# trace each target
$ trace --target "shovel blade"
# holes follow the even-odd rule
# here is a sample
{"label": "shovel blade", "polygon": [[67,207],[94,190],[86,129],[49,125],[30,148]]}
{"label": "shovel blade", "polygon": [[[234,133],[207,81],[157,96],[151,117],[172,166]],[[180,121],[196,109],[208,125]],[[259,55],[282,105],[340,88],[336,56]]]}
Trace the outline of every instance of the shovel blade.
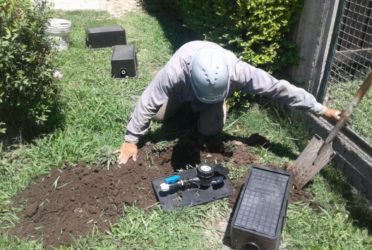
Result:
{"label": "shovel blade", "polygon": [[294,163],[288,170],[293,173],[294,183],[295,187],[299,190],[301,189],[332,159],[335,154],[331,143],[324,145],[324,141],[320,137],[315,135],[310,141],[307,146],[304,150],[299,156]]}

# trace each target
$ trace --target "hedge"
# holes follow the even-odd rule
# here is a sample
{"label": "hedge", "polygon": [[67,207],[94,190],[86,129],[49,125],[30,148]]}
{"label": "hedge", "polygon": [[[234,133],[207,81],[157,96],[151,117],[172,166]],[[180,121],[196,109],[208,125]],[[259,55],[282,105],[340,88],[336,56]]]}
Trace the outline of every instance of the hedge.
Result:
{"label": "hedge", "polygon": [[283,71],[297,62],[297,55],[295,43],[290,40],[290,32],[298,18],[300,12],[303,5],[303,0],[238,0],[234,1],[222,0],[161,0],[162,5],[177,11],[184,23],[190,28],[203,36],[204,39],[213,41],[233,50],[246,61],[254,65],[262,67],[271,72]]}
{"label": "hedge", "polygon": [[47,123],[56,109],[58,97],[58,90],[56,85],[53,81],[53,53],[50,44],[46,35],[44,25],[48,17],[48,7],[43,2],[24,0],[4,0],[0,2],[0,134],[7,132],[13,134],[21,134],[26,137],[32,134],[39,132]]}

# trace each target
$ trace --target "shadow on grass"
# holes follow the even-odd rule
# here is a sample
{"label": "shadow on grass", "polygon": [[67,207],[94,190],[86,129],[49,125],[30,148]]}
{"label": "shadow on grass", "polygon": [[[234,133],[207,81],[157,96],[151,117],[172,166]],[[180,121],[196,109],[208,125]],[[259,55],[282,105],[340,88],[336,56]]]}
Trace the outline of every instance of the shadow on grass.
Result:
{"label": "shadow on grass", "polygon": [[354,192],[352,187],[347,181],[345,177],[340,170],[333,167],[327,167],[322,170],[321,174],[327,181],[331,188],[332,192],[339,194],[346,200],[346,208],[350,213],[354,225],[359,227],[368,229],[368,232],[371,236],[372,232],[372,210],[368,206],[366,199],[356,192]]}
{"label": "shadow on grass", "polygon": [[176,145],[174,145],[172,157],[172,166],[174,166],[175,170],[185,168],[189,165],[199,164],[201,160],[200,155],[200,150],[206,150],[211,153],[218,153],[223,155],[229,157],[230,153],[228,148],[224,147],[224,143],[234,141],[240,142],[248,146],[255,147],[263,147],[274,154],[280,157],[286,157],[293,160],[297,155],[287,146],[280,143],[271,142],[263,136],[257,133],[251,135],[247,137],[236,136],[223,132],[215,136],[208,137],[200,134],[197,128],[197,122],[200,114],[192,111],[191,105],[184,105],[178,112],[176,115],[163,122],[160,128],[153,131],[149,131],[141,140],[140,147],[147,141],[154,143],[177,140]]}
{"label": "shadow on grass", "polygon": [[43,124],[39,124],[31,121],[18,121],[16,115],[12,121],[6,128],[6,134],[0,136],[0,141],[7,149],[13,145],[21,143],[30,142],[35,139],[46,134],[52,133],[55,130],[59,128],[63,128],[65,121],[65,116],[63,112],[62,112],[64,104],[60,100],[55,100],[55,101],[50,109],[50,113],[47,119]]}
{"label": "shadow on grass", "polygon": [[249,146],[256,147],[262,147],[266,149],[275,155],[279,157],[285,157],[292,160],[296,159],[297,155],[292,150],[292,149],[284,144],[269,141],[267,138],[257,133],[252,134],[248,137],[243,137],[226,134],[224,132],[223,136],[225,141],[229,141],[233,140],[235,141],[239,141]]}
{"label": "shadow on grass", "polygon": [[159,22],[163,30],[166,37],[172,45],[174,51],[175,51],[184,44],[190,41],[197,40],[203,38],[196,34],[191,30],[185,26],[181,20],[177,17],[176,13],[172,10],[168,9],[161,4],[156,1],[150,0],[143,0],[143,6],[147,13],[152,16],[156,18]]}

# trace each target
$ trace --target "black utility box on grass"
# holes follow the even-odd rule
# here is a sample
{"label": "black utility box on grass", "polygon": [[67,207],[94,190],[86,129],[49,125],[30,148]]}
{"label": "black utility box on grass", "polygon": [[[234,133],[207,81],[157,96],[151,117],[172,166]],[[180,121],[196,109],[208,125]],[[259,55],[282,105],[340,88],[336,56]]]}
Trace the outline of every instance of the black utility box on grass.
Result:
{"label": "black utility box on grass", "polygon": [[288,198],[291,185],[291,175],[287,172],[283,170],[275,170],[260,166],[253,166],[241,191],[233,216],[231,224],[231,242],[234,249],[243,250],[241,249],[262,250],[274,250],[279,248],[280,238],[284,223],[288,202]]}
{"label": "black utility box on grass", "polygon": [[119,78],[131,77],[135,77],[136,75],[137,62],[136,57],[135,49],[134,45],[118,45],[113,47],[113,52],[111,62],[111,71],[112,77]]}
{"label": "black utility box on grass", "polygon": [[87,28],[86,31],[86,43],[87,47],[92,48],[98,48],[111,47],[115,45],[125,45],[126,43],[126,37],[125,30],[120,26],[111,26],[109,27],[103,27]]}

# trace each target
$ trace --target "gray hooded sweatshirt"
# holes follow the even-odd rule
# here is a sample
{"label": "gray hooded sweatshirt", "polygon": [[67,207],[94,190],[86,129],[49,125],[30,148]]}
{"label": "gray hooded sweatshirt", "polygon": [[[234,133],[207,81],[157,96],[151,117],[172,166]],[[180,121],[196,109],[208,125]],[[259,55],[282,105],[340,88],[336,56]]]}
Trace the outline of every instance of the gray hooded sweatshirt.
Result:
{"label": "gray hooded sweatshirt", "polygon": [[236,91],[267,96],[283,104],[316,114],[321,115],[325,112],[326,107],[316,101],[313,95],[307,92],[303,89],[295,86],[284,80],[277,80],[268,73],[261,69],[255,67],[237,58],[232,52],[225,49],[214,43],[205,41],[193,41],[187,43],[180,47],[166,64],[157,74],[142,94],[128,123],[125,138],[125,142],[137,143],[140,137],[145,134],[149,126],[151,119],[158,111],[163,104],[170,98],[175,98],[180,102],[190,102],[194,110],[202,110],[207,104],[201,103],[196,97],[191,87],[190,74],[190,64],[195,53],[200,49],[206,47],[211,47],[222,51],[228,64],[228,69],[230,77],[229,97]]}

